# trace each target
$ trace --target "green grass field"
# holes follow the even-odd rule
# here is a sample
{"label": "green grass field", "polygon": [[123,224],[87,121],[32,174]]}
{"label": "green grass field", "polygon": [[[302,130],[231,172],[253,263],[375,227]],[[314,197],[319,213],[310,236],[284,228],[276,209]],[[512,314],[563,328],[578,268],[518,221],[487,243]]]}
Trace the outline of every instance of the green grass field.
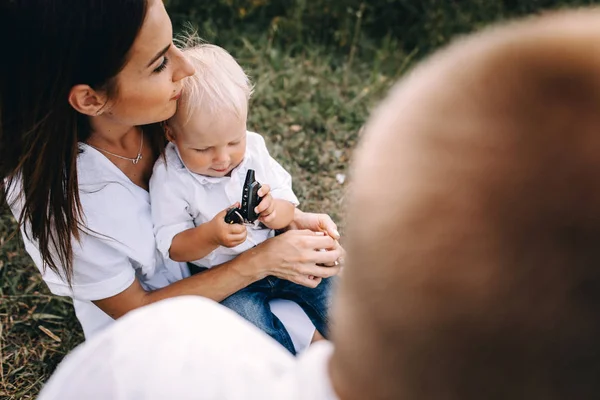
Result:
{"label": "green grass field", "polygon": [[[256,85],[250,111],[249,128],[264,135],[272,153],[291,173],[294,179],[294,187],[303,209],[329,213],[343,226],[341,214],[347,182],[341,183],[341,176],[345,176],[358,133],[373,105],[384,94],[395,79],[376,70],[370,62],[355,59],[349,67],[347,55],[330,56],[326,48],[312,47],[305,51],[296,49],[294,56],[270,47],[265,39],[252,42],[241,39],[229,49],[247,69]],[[0,372],[0,398],[13,399],[33,398],[64,355],[83,339],[69,299],[52,296],[24,251],[13,218],[4,206],[0,215],[0,358],[2,365]]]}
{"label": "green grass field", "polygon": [[[450,39],[453,35],[471,30],[507,16],[531,13],[543,8],[597,3],[597,0],[525,0],[517,2],[505,0],[472,0],[461,2],[430,0],[374,0],[368,3],[360,0],[296,0],[289,2],[274,0],[220,0],[209,4],[193,0],[166,0],[176,27],[188,19],[199,20],[200,32],[207,39],[227,48],[248,71],[256,85],[249,116],[249,129],[264,134],[273,156],[283,164],[293,176],[295,189],[304,210],[330,213],[344,231],[343,212],[349,162],[361,128],[373,107],[414,61]],[[24,251],[14,220],[4,205],[0,207],[0,388],[0,399],[33,399],[62,358],[83,339],[69,299],[52,296]],[[217,13],[212,20],[203,14]],[[275,16],[278,9],[283,14]]]}

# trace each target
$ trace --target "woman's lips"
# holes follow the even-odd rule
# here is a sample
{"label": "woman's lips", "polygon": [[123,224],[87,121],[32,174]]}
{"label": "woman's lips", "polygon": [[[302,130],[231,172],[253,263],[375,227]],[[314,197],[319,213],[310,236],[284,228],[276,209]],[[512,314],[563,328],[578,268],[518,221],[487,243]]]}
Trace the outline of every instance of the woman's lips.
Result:
{"label": "woman's lips", "polygon": [[177,100],[181,97],[182,93],[182,91],[179,91],[179,93],[170,99],[173,100]]}

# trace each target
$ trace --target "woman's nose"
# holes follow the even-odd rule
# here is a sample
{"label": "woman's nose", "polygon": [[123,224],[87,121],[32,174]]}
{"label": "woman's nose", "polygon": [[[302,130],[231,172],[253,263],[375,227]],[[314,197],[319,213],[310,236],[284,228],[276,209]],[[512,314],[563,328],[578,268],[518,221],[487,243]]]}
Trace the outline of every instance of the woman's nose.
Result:
{"label": "woman's nose", "polygon": [[176,68],[173,74],[173,81],[176,82],[192,75],[195,73],[195,68],[183,53],[182,51],[177,48],[174,48],[174,52],[175,52],[178,63]]}

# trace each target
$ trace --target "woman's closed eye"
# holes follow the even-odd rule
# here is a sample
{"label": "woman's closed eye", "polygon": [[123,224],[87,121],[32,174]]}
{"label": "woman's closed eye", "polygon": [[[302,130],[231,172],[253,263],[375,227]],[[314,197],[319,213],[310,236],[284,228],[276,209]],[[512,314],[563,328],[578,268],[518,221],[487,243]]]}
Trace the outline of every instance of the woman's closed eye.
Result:
{"label": "woman's closed eye", "polygon": [[165,57],[164,55],[163,60],[159,66],[152,71],[155,73],[159,73],[165,70],[169,62],[169,59],[166,55]]}

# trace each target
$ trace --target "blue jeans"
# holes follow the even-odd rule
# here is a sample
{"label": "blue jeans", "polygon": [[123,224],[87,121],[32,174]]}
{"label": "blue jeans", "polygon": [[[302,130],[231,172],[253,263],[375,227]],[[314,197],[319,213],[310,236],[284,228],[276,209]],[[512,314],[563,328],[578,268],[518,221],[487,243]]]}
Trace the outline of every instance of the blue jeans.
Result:
{"label": "blue jeans", "polygon": [[330,304],[332,283],[334,282],[334,278],[323,279],[319,285],[313,289],[271,276],[254,283],[226,298],[220,303],[231,309],[267,333],[295,355],[296,351],[289,335],[282,323],[271,311],[268,302],[274,298],[287,299],[298,304],[312,321],[316,328],[324,337],[328,338],[328,311]]}

